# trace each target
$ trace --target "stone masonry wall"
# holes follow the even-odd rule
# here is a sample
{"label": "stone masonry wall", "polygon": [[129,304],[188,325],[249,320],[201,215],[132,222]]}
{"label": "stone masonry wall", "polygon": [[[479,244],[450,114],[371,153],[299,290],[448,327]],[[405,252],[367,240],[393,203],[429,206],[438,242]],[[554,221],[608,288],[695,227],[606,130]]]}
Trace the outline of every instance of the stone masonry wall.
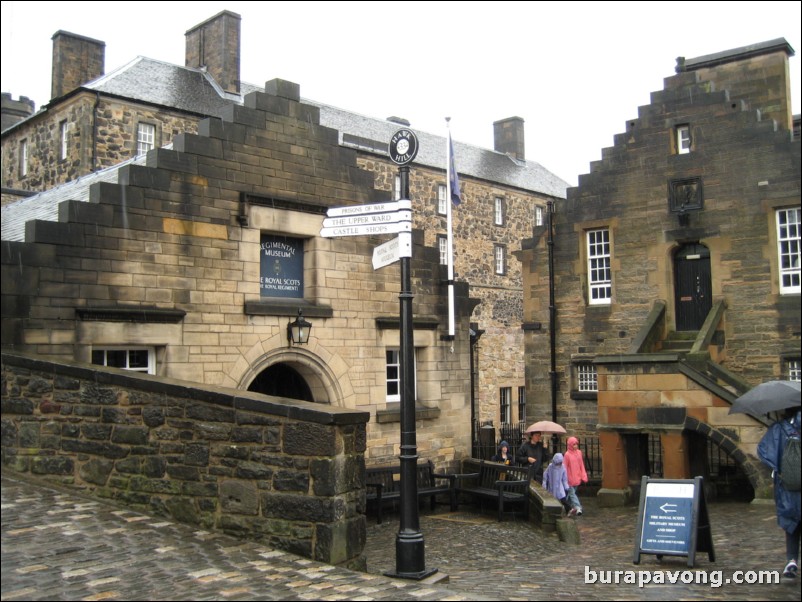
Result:
{"label": "stone masonry wall", "polygon": [[362,551],[365,541],[364,451],[367,414],[287,399],[276,400],[261,395],[67,362],[43,360],[3,353],[2,358],[2,466],[83,489],[90,494],[210,529],[217,529],[324,562],[358,567],[363,565]]}

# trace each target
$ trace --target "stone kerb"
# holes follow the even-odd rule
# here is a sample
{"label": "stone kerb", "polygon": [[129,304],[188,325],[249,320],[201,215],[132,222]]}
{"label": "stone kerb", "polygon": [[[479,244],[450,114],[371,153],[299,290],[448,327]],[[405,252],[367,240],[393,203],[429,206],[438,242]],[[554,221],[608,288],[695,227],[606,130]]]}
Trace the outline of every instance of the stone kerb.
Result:
{"label": "stone kerb", "polygon": [[47,360],[6,352],[2,353],[2,467],[80,488],[93,495],[211,529],[218,529],[317,560],[359,568],[364,565],[365,522],[364,459],[368,413],[127,372],[61,360]]}

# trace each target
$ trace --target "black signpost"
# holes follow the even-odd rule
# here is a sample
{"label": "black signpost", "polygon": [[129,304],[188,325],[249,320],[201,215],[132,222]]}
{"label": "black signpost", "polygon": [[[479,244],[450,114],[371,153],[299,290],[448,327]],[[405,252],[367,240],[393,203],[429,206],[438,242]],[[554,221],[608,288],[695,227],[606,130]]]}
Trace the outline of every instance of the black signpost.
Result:
{"label": "black signpost", "polygon": [[655,554],[659,560],[665,555],[678,556],[687,556],[687,563],[690,568],[694,566],[696,551],[707,552],[711,562],[715,561],[711,530],[704,493],[702,476],[689,480],[652,479],[644,476],[642,480],[634,555],[633,560],[634,564],[639,564],[641,554]]}
{"label": "black signpost", "polygon": [[[426,570],[424,541],[419,525],[416,472],[418,457],[417,453],[414,390],[414,357],[412,295],[411,288],[411,252],[401,254],[400,329],[401,395],[400,432],[400,522],[396,540],[396,572],[387,572],[389,576],[421,580],[436,572],[437,568]],[[403,129],[394,134],[389,145],[390,158],[399,166],[401,188],[400,193],[402,199],[409,199],[409,165],[418,152],[418,139],[411,130]]]}

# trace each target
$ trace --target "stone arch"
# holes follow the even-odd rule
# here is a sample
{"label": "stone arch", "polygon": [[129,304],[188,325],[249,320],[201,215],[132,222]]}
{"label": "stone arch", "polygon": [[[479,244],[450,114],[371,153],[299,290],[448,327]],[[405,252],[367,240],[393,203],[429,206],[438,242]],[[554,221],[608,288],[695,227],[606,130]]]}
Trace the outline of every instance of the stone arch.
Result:
{"label": "stone arch", "polygon": [[769,490],[772,485],[769,469],[754,456],[746,453],[741,449],[739,439],[728,434],[708,424],[690,416],[686,416],[684,426],[685,430],[696,433],[712,441],[728,454],[741,468],[755,491],[755,497],[764,497],[763,493]]}
{"label": "stone arch", "polygon": [[246,366],[240,368],[240,375],[236,377],[238,389],[247,389],[260,373],[272,366],[283,364],[293,369],[305,380],[311,391],[314,402],[331,404],[340,407],[351,407],[349,402],[353,396],[353,392],[347,370],[347,363],[337,354],[326,351],[315,338],[310,338],[309,345],[287,347],[286,338],[277,335],[268,340],[256,344],[244,357],[254,357]]}

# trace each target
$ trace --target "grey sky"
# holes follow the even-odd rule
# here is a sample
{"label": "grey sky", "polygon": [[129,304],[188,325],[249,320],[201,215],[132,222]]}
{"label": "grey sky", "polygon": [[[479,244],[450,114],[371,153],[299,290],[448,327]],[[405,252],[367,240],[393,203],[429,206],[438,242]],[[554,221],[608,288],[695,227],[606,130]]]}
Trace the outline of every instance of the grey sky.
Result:
{"label": "grey sky", "polygon": [[[387,2],[107,2],[2,2],[2,91],[34,99],[37,109],[49,100],[52,36],[59,29],[106,41],[106,73],[113,71],[139,55],[183,65],[186,30],[225,9],[242,15],[242,80],[258,85],[277,76],[300,84],[302,96],[373,117],[401,116],[410,120],[414,129],[445,135],[445,117],[450,115],[452,135],[457,140],[488,148],[493,146],[492,122],[515,114],[525,119],[527,159],[536,161],[573,185],[626,123],[674,71],[676,56],[694,57],[782,37],[800,52],[801,2],[729,2],[725,8],[719,2],[495,2],[491,3]],[[791,59],[793,113],[800,114],[800,69],[798,55]]]}

